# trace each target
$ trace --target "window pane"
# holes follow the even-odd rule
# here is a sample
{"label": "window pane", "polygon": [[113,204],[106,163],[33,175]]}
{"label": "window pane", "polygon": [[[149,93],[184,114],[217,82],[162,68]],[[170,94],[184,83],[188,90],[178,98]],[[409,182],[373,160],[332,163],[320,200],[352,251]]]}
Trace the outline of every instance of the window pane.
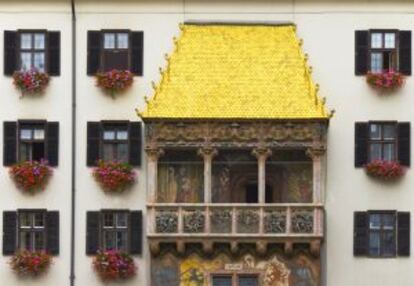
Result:
{"label": "window pane", "polygon": [[382,251],[382,255],[385,256],[394,256],[395,254],[396,249],[395,236],[393,231],[385,231],[383,234],[382,244],[381,245]]}
{"label": "window pane", "polygon": [[124,231],[118,231],[120,232],[116,232],[117,246],[117,250],[122,251],[127,251],[127,233]]}
{"label": "window pane", "polygon": [[116,232],[112,231],[105,231],[104,234],[104,246],[105,250],[115,250],[116,248]]}
{"label": "window pane", "polygon": [[34,48],[37,49],[44,49],[45,47],[45,36],[42,32],[41,34],[35,34],[34,37]]}
{"label": "window pane", "polygon": [[106,161],[110,161],[114,160],[115,156],[115,152],[114,150],[117,146],[117,144],[108,143],[104,143],[106,144],[103,144],[103,159]]}
{"label": "window pane", "polygon": [[383,125],[383,135],[384,139],[395,139],[396,137],[396,125],[392,125],[388,124],[387,125]]}
{"label": "window pane", "polygon": [[34,220],[34,227],[44,227],[44,217],[43,213],[35,213],[33,214]]}
{"label": "window pane", "polygon": [[117,144],[117,161],[122,162],[128,162],[128,144]]}
{"label": "window pane", "polygon": [[117,227],[127,227],[127,213],[118,213],[117,216]]}
{"label": "window pane", "polygon": [[31,242],[31,236],[30,232],[20,232],[19,239],[20,239],[19,244],[21,250],[30,250],[32,249]]}
{"label": "window pane", "polygon": [[31,34],[29,33],[23,33],[20,38],[21,40],[21,49],[31,49],[32,45],[31,40]]}
{"label": "window pane", "polygon": [[384,38],[385,36],[384,42],[385,40],[384,47],[387,48],[395,48],[395,34],[393,33],[385,33],[385,34]]}
{"label": "window pane", "polygon": [[395,144],[384,144],[383,157],[382,159],[385,160],[390,161],[394,161],[395,159]]}
{"label": "window pane", "polygon": [[370,143],[370,159],[371,161],[376,160],[380,160],[382,159],[381,152],[381,144]]}
{"label": "window pane", "polygon": [[371,48],[382,48],[382,33],[372,33],[371,36]]}
{"label": "window pane", "polygon": [[33,139],[32,138],[32,130],[30,129],[21,129],[20,132],[20,139],[27,140]]}
{"label": "window pane", "polygon": [[128,34],[126,33],[118,33],[117,36],[118,43],[116,44],[118,44],[117,48],[122,49],[127,49],[128,47]]}
{"label": "window pane", "polygon": [[111,33],[105,33],[104,36],[104,48],[107,49],[114,49],[115,47],[115,34]]}
{"label": "window pane", "polygon": [[115,226],[114,221],[114,214],[112,213],[104,213],[104,227],[113,227]]}
{"label": "window pane", "polygon": [[44,232],[35,232],[34,235],[34,249],[37,250],[43,250],[44,248]]}
{"label": "window pane", "polygon": [[395,226],[395,216],[392,214],[383,214],[382,216],[383,222],[382,220],[383,225],[383,228],[389,230],[393,230]]}
{"label": "window pane", "polygon": [[369,236],[369,254],[375,256],[379,256],[380,254],[380,233],[378,232],[371,232]]}
{"label": "window pane", "polygon": [[120,140],[127,140],[128,138],[128,132],[126,131],[118,131],[117,134],[117,139]]}
{"label": "window pane", "polygon": [[232,284],[232,277],[230,276],[213,276],[212,281],[213,286],[231,286]]}
{"label": "window pane", "polygon": [[39,71],[44,72],[45,70],[45,54],[43,53],[35,53],[34,56],[34,68],[35,68]]}
{"label": "window pane", "polygon": [[21,70],[30,70],[32,66],[31,63],[31,59],[32,55],[33,54],[29,53],[22,52],[21,55]]}
{"label": "window pane", "polygon": [[19,153],[19,160],[22,161],[26,161],[31,159],[31,145],[26,143],[22,143],[20,144]]}
{"label": "window pane", "polygon": [[240,277],[239,278],[239,286],[257,286],[258,284],[258,278],[255,276],[242,276]]}
{"label": "window pane", "polygon": [[39,140],[44,140],[45,133],[44,129],[35,129],[34,132],[34,139]]}
{"label": "window pane", "polygon": [[104,131],[103,138],[105,140],[114,140],[115,138],[115,131]]}
{"label": "window pane", "polygon": [[31,217],[29,213],[21,213],[19,214],[20,222],[20,227],[31,227]]}
{"label": "window pane", "polygon": [[369,216],[370,224],[370,229],[380,229],[381,225],[381,215],[379,214],[372,214]]}
{"label": "window pane", "polygon": [[381,139],[381,126],[377,124],[370,124],[370,139]]}
{"label": "window pane", "polygon": [[381,73],[383,70],[383,54],[381,53],[371,53],[371,72],[376,73]]}

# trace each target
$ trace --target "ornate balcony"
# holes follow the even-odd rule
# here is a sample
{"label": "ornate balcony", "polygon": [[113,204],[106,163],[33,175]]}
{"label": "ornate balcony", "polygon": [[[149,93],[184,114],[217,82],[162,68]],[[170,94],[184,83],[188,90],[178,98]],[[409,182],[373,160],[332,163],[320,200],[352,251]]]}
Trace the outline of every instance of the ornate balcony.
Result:
{"label": "ornate balcony", "polygon": [[186,204],[155,203],[147,205],[148,225],[147,235],[150,243],[150,249],[155,254],[159,252],[161,243],[175,243],[179,252],[184,252],[186,243],[201,243],[205,252],[210,253],[213,249],[214,243],[229,243],[233,252],[237,252],[239,243],[254,243],[258,252],[265,254],[269,243],[283,244],[286,252],[291,252],[295,243],[309,243],[312,253],[318,255],[321,242],[323,238],[323,231],[324,212],[322,204],[290,204],[286,203],[276,204]]}

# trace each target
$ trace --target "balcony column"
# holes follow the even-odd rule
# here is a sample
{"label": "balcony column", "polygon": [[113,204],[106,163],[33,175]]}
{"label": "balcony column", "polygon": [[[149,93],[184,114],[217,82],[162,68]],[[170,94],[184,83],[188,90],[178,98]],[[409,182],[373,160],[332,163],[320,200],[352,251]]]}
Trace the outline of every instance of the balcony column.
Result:
{"label": "balcony column", "polygon": [[313,163],[313,203],[324,203],[325,181],[325,171],[323,167],[325,148],[321,147],[317,148],[311,148],[306,151],[306,154],[312,159]]}
{"label": "balcony column", "polygon": [[164,153],[165,152],[161,149],[157,148],[147,148],[145,149],[147,156],[148,160],[147,161],[147,177],[148,181],[147,183],[148,193],[148,197],[147,202],[152,203],[156,202],[157,184],[157,179],[158,161],[159,157],[163,155]]}
{"label": "balcony column", "polygon": [[258,203],[264,204],[265,203],[266,191],[266,174],[265,172],[266,160],[272,153],[270,149],[260,147],[253,150],[252,153],[257,158],[258,162]]}
{"label": "balcony column", "polygon": [[198,150],[198,154],[203,157],[204,161],[204,203],[211,203],[212,201],[212,159],[218,154],[217,150],[211,147],[205,147]]}

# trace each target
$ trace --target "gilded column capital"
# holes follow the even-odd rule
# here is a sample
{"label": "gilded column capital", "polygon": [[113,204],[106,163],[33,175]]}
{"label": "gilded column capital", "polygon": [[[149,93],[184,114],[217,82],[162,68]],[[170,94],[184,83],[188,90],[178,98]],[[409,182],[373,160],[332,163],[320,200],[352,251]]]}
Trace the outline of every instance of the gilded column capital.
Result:
{"label": "gilded column capital", "polygon": [[326,148],[322,146],[317,146],[319,147],[310,148],[306,150],[306,155],[309,157],[314,160],[315,159],[319,158],[325,154],[326,150]]}
{"label": "gilded column capital", "polygon": [[218,154],[218,152],[216,148],[210,147],[203,147],[199,149],[198,150],[198,155],[204,158],[212,158]]}
{"label": "gilded column capital", "polygon": [[152,147],[148,147],[144,149],[149,159],[154,161],[159,160],[157,159],[163,155],[164,155],[164,150],[160,148]]}
{"label": "gilded column capital", "polygon": [[252,155],[256,157],[257,159],[261,158],[265,158],[265,159],[272,155],[272,151],[268,148],[262,147],[258,147],[252,150]]}

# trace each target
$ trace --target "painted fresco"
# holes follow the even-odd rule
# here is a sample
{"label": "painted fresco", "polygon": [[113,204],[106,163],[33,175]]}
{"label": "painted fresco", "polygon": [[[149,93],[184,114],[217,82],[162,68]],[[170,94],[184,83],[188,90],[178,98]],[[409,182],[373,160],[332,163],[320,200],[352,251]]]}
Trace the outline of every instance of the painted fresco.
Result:
{"label": "painted fresco", "polygon": [[203,258],[198,254],[194,253],[183,258],[178,258],[171,254],[167,254],[153,259],[152,266],[152,286],[207,286],[211,285],[210,280],[211,275],[219,273],[223,274],[228,273],[244,274],[249,273],[258,274],[259,278],[259,285],[266,286],[318,286],[320,277],[320,260],[303,253],[297,254],[290,258],[277,254],[270,255],[268,258],[258,258],[250,254],[245,254],[238,258],[233,258],[226,253],[221,253],[212,258]]}

